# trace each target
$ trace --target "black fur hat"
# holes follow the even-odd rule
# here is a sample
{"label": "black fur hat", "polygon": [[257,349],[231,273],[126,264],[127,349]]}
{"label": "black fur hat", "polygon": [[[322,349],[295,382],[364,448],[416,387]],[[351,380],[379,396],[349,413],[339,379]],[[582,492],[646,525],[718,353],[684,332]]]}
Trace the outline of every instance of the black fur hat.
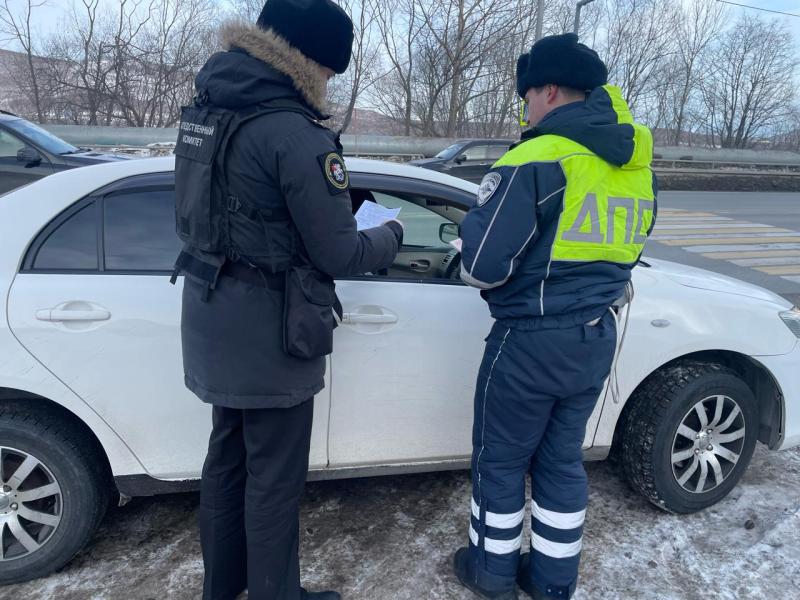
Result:
{"label": "black fur hat", "polygon": [[548,36],[536,41],[530,52],[520,56],[517,63],[517,91],[520,97],[524,97],[531,88],[552,84],[568,87],[583,91],[587,91],[606,84],[608,75],[607,68],[596,52],[585,45],[578,42],[578,37],[573,32],[561,35]]}
{"label": "black fur hat", "polygon": [[285,39],[307,57],[339,74],[346,72],[350,61],[354,36],[352,21],[342,8],[330,0],[267,0],[257,21],[258,27],[271,30]]}

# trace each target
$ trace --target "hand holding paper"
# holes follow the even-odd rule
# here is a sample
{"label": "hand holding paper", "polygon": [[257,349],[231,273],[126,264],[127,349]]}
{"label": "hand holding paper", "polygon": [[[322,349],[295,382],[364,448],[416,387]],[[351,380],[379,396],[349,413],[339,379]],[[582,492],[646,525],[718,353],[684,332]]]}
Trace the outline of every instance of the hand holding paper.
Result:
{"label": "hand holding paper", "polygon": [[401,208],[393,209],[386,208],[374,202],[368,200],[363,202],[361,206],[355,215],[358,231],[381,226],[388,221],[395,220],[401,211]]}

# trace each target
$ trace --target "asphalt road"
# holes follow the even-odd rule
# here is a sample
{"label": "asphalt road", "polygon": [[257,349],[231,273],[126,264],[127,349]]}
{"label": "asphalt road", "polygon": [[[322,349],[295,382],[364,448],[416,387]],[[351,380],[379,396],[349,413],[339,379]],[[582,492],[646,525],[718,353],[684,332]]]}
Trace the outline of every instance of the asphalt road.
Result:
{"label": "asphalt road", "polygon": [[662,192],[659,196],[659,216],[653,238],[648,243],[645,255],[677,262],[713,271],[749,282],[774,291],[796,304],[800,304],[800,193],[677,192]]}

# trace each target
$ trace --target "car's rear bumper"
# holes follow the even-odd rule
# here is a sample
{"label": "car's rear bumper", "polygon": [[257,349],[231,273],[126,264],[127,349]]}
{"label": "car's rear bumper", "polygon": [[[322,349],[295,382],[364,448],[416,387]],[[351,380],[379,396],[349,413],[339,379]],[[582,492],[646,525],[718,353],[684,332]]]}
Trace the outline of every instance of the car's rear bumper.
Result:
{"label": "car's rear bumper", "polygon": [[782,439],[777,449],[783,450],[800,445],[800,343],[795,346],[793,351],[787,354],[774,356],[760,356],[755,358],[771,372],[782,393],[784,414]]}

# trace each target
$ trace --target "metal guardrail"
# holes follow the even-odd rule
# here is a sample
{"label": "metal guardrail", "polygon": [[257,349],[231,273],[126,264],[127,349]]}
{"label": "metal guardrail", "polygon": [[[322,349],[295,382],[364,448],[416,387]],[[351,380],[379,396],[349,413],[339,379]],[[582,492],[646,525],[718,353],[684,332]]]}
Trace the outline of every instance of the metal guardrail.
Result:
{"label": "metal guardrail", "polygon": [[[732,167],[738,169],[800,172],[800,154],[776,151],[711,149],[689,147],[656,147],[654,164],[657,168],[725,170]],[[125,152],[147,155],[162,155],[170,152],[170,145],[177,139],[178,131],[175,127],[162,129],[96,126],[43,125],[43,127],[65,140],[77,146],[117,150]],[[430,138],[344,134],[341,139],[347,156],[391,158],[398,160],[431,157],[457,140],[453,138]]]}

